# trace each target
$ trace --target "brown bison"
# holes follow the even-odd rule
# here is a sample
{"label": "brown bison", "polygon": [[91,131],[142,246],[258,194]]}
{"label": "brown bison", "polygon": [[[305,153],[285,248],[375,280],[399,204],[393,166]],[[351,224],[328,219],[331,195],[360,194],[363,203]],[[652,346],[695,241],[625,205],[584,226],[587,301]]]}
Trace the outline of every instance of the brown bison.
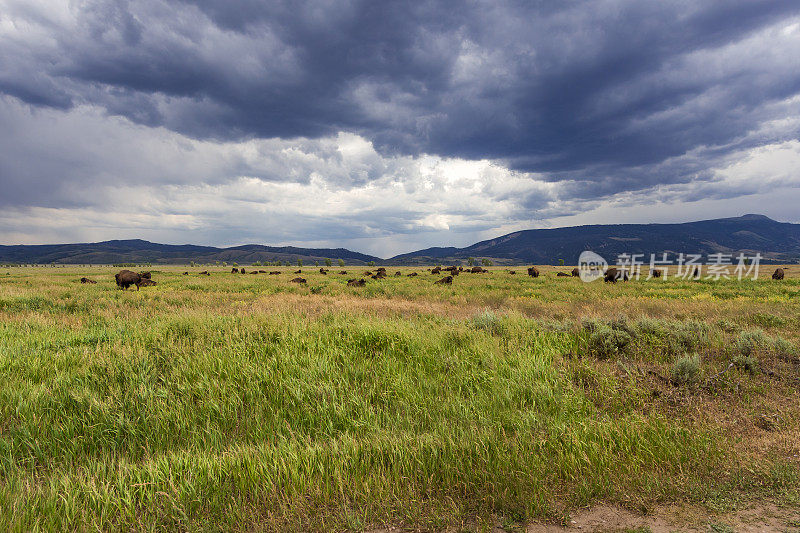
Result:
{"label": "brown bison", "polygon": [[319,270],[320,273],[323,274],[327,275],[328,270],[325,270],[327,269],[321,267]]}
{"label": "brown bison", "polygon": [[527,271],[528,275],[535,278],[539,276],[539,272],[537,268],[533,266],[527,269]]}
{"label": "brown bison", "polygon": [[137,291],[138,289],[138,283],[142,280],[141,276],[137,273],[133,272],[129,270],[122,270],[114,276],[115,278],[117,286],[122,289],[126,289],[133,285],[137,285]]}
{"label": "brown bison", "polygon": [[300,274],[302,272],[301,269],[299,269],[293,273],[297,274]]}
{"label": "brown bison", "polygon": [[407,277],[414,277],[418,275],[416,272],[413,272],[409,274],[408,273]]}
{"label": "brown bison", "polygon": [[619,280],[628,281],[629,279],[628,275],[626,271],[615,267],[610,267],[612,268],[607,269],[604,276],[604,282],[609,282],[614,283]]}
{"label": "brown bison", "polygon": [[437,266],[431,270],[431,274],[438,274],[441,272],[441,268]]}
{"label": "brown bison", "polygon": [[571,277],[571,274],[570,274],[563,272],[559,272],[555,275],[558,277]]}
{"label": "brown bison", "polygon": [[783,280],[785,275],[784,269],[778,267],[772,275],[772,279],[775,280]]}
{"label": "brown bison", "polygon": [[571,274],[572,277],[578,277],[580,276],[580,272],[578,268],[577,267],[572,269]]}
{"label": "brown bison", "polygon": [[249,273],[251,275],[255,275],[259,274],[259,271],[254,270]]}
{"label": "brown bison", "polygon": [[474,266],[473,268],[469,270],[469,272],[474,273],[482,273],[486,271],[481,267],[479,266]]}
{"label": "brown bison", "polygon": [[156,282],[150,279],[144,278],[137,283],[137,287],[156,286],[157,284]]}
{"label": "brown bison", "polygon": [[341,271],[339,271],[338,274],[342,275],[346,275],[347,273],[347,271],[345,270]]}
{"label": "brown bison", "polygon": [[282,273],[279,271],[271,271],[267,274],[272,275],[279,275]]}
{"label": "brown bison", "polygon": [[452,284],[453,278],[453,276],[449,275],[433,283],[436,284]]}
{"label": "brown bison", "polygon": [[297,277],[289,281],[291,282],[300,284],[304,284],[306,283],[306,279],[299,277]]}
{"label": "brown bison", "polygon": [[183,273],[184,276],[188,276],[189,275],[188,271]]}
{"label": "brown bison", "polygon": [[202,276],[204,275],[205,276],[210,276],[210,273],[207,271],[203,271],[198,274]]}
{"label": "brown bison", "polygon": [[517,273],[513,270],[510,270],[509,273],[510,275],[514,275]]}
{"label": "brown bison", "polygon": [[367,276],[371,276],[374,274],[370,271],[366,271],[361,275]]}
{"label": "brown bison", "polygon": [[80,282],[83,284],[96,284],[97,282],[93,280],[89,279],[85,277],[81,277]]}
{"label": "brown bison", "polygon": [[347,283],[347,286],[354,287],[361,287],[366,285],[366,281],[363,279],[357,279],[359,280],[354,279],[350,279]]}
{"label": "brown bison", "polygon": [[241,268],[239,272],[241,273],[239,274],[246,274],[246,270],[243,268]]}
{"label": "brown bison", "polygon": [[239,269],[235,267],[233,268],[232,268],[231,272],[232,274],[236,274],[239,273]]}
{"label": "brown bison", "polygon": [[377,270],[379,272],[381,271],[386,272],[386,268],[384,267],[378,267]]}
{"label": "brown bison", "polygon": [[140,277],[143,279],[151,279],[151,272],[147,271],[148,272],[143,272],[139,273]]}
{"label": "brown bison", "polygon": [[396,277],[402,276],[402,272],[398,271],[396,271],[395,274]]}
{"label": "brown bison", "polygon": [[662,275],[662,271],[658,269],[652,269],[650,273],[651,277],[654,278],[660,278]]}
{"label": "brown bison", "polygon": [[267,273],[267,271],[263,270],[259,270],[258,273]]}

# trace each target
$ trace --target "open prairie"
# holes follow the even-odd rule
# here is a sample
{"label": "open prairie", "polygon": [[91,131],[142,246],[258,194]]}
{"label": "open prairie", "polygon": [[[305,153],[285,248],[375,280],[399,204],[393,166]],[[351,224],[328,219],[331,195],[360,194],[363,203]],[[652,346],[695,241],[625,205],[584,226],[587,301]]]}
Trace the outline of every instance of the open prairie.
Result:
{"label": "open prairie", "polygon": [[[759,280],[644,279],[607,284],[554,275],[567,267],[540,267],[541,277],[529,278],[524,267],[492,268],[485,274],[461,273],[447,286],[425,269],[388,267],[388,278],[348,288],[347,279],[364,277],[365,267],[333,267],[326,276],[316,268],[265,267],[282,274],[230,274],[229,269],[161,267],[151,269],[156,286],[118,290],[111,267],[9,268],[0,269],[0,528],[4,530],[365,530],[394,527],[438,530],[450,528],[523,530],[537,523],[567,524],[585,506],[603,504],[645,517],[655,508],[693,509],[699,527],[734,527],[725,518],[752,506],[796,518],[800,498],[800,267],[790,266],[783,281],[769,279],[774,267],[763,267]],[[800,523],[789,517],[779,525],[789,532]],[[83,275],[98,283],[80,284]],[[308,283],[290,283],[298,275]]]}

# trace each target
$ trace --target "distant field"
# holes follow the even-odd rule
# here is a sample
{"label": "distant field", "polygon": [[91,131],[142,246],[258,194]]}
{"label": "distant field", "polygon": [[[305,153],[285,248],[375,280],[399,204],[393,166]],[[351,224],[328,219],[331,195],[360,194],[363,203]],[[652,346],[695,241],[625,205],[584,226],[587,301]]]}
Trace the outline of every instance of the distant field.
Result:
{"label": "distant field", "polygon": [[[211,277],[197,275],[207,267],[153,267],[156,286],[124,291],[115,288],[112,268],[5,268],[0,270],[0,530],[360,530],[391,525],[433,529],[498,524],[510,530],[535,520],[562,522],[581,506],[602,501],[640,511],[671,501],[721,514],[752,502],[791,509],[800,509],[800,268],[793,264],[782,282],[768,279],[775,266],[763,267],[759,280],[638,280],[613,285],[554,275],[571,267],[539,267],[543,275],[534,280],[520,267],[492,268],[489,274],[460,274],[449,287],[432,284],[442,277],[420,268],[387,267],[389,278],[355,289],[345,283],[370,268],[332,267],[328,275],[303,267],[304,286],[288,283],[297,267],[258,267],[282,275],[229,274],[230,268],[211,268]],[[99,283],[81,285],[82,275]]]}

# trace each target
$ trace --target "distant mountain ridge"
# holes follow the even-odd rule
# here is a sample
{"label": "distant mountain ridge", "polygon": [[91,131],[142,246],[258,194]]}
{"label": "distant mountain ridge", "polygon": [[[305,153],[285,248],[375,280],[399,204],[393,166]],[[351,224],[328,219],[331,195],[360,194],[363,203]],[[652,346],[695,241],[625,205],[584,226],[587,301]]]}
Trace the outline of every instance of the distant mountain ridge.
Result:
{"label": "distant mountain ridge", "polygon": [[222,262],[248,264],[255,262],[274,262],[278,260],[295,264],[299,258],[307,263],[316,261],[323,262],[327,257],[335,262],[340,258],[351,264],[363,264],[373,261],[381,261],[380,258],[340,248],[332,249],[301,248],[289,246],[277,247],[252,244],[225,248],[193,245],[168,245],[136,239],[132,240],[116,240],[91,243],[45,245],[22,245],[0,246],[0,262],[27,264],[110,264],[133,263],[177,264]]}
{"label": "distant mountain ridge", "polygon": [[748,214],[744,216],[674,224],[636,224],[590,225],[549,229],[523,230],[480,242],[464,248],[431,248],[393,257],[390,261],[395,264],[460,263],[470,257],[497,259],[504,263],[558,264],[561,259],[567,264],[576,264],[580,253],[585,250],[592,250],[613,263],[619,254],[645,254],[648,261],[651,253],[659,254],[668,253],[673,259],[680,253],[702,254],[704,261],[710,253],[753,254],[759,253],[768,262],[792,263],[800,261],[800,224],[778,222],[763,215]]}
{"label": "distant mountain ridge", "polygon": [[463,264],[470,258],[489,258],[499,264],[558,264],[561,259],[567,264],[576,264],[580,253],[590,249],[613,263],[619,254],[648,254],[702,254],[704,260],[712,253],[762,255],[764,262],[800,263],[800,224],[778,222],[765,216],[752,215],[675,224],[632,224],[594,225],[518,231],[464,247],[434,247],[385,259],[340,248],[323,248],[277,247],[253,244],[223,248],[193,245],[168,245],[139,240],[114,240],[95,243],[0,246],[0,263],[43,264],[100,264],[133,263],[175,264],[224,262],[245,264],[278,260],[295,264],[299,258],[308,263],[342,259],[349,264],[365,264],[371,261],[388,265]]}

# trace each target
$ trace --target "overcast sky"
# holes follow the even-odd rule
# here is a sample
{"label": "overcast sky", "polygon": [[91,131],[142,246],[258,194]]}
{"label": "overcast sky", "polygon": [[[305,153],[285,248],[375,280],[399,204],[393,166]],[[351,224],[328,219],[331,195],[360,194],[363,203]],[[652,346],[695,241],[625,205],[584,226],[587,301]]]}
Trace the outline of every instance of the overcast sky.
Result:
{"label": "overcast sky", "polygon": [[139,238],[160,242],[226,245],[250,243],[340,246],[384,257],[430,246],[460,246],[520,229],[617,222],[677,222],[761,212],[781,221],[800,222],[800,4],[797,0],[643,0],[434,2],[202,0],[0,0],[0,244],[29,244]]}

